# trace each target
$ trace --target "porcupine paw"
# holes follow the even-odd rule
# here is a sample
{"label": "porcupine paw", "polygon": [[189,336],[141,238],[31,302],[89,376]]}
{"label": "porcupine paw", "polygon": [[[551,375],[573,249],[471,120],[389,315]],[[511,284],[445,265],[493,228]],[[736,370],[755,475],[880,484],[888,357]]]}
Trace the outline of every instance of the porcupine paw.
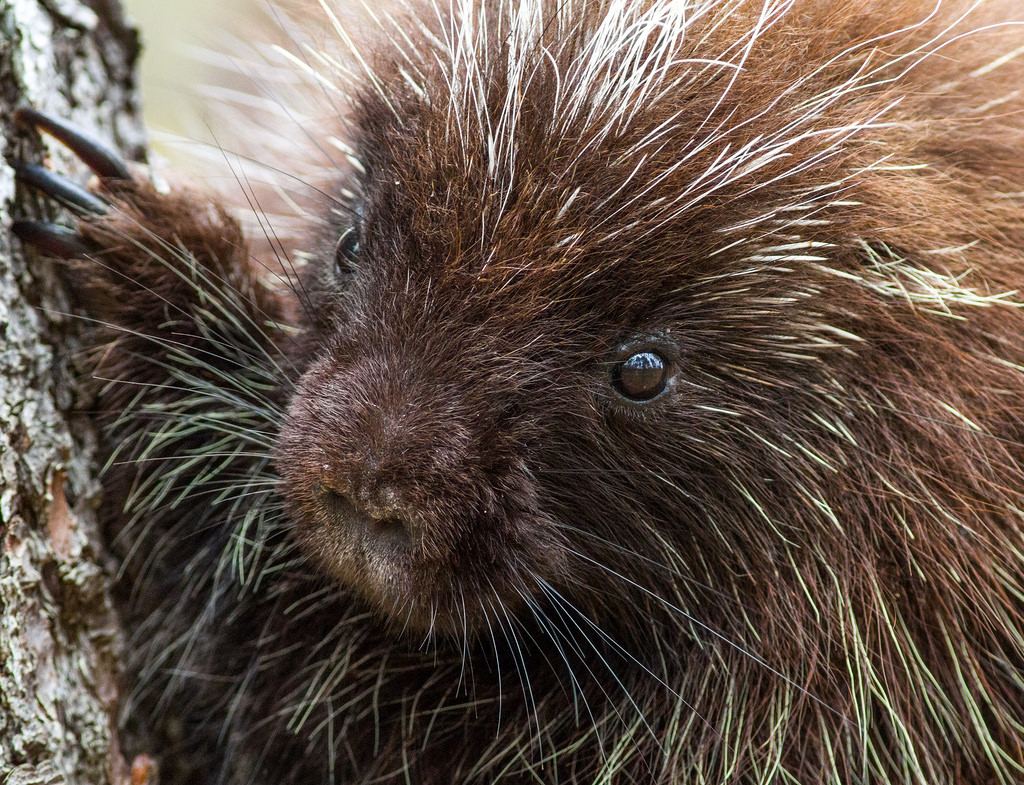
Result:
{"label": "porcupine paw", "polygon": [[[22,107],[15,112],[14,119],[19,125],[48,133],[63,143],[89,167],[100,179],[102,189],[103,182],[114,180],[129,181],[130,175],[127,165],[115,151],[104,143],[71,124],[34,109]],[[54,199],[83,218],[87,216],[100,217],[108,214],[110,202],[91,192],[74,181],[42,166],[22,161],[15,161],[14,167],[19,181]],[[23,241],[54,257],[69,259],[83,256],[96,249],[85,238],[78,229],[43,221],[20,221],[13,224],[12,231]]]}
{"label": "porcupine paw", "polygon": [[124,324],[137,318],[152,320],[152,308],[184,308],[193,291],[184,279],[201,267],[218,274],[233,266],[236,258],[245,251],[238,224],[214,202],[183,189],[163,194],[143,177],[134,175],[119,154],[106,144],[68,122],[27,107],[15,112],[15,120],[22,126],[45,132],[61,142],[96,174],[96,182],[89,189],[43,166],[18,160],[14,165],[19,181],[72,210],[78,218],[74,227],[41,221],[18,221],[12,231],[23,241],[52,257],[69,260],[68,270],[80,298],[92,316]]}

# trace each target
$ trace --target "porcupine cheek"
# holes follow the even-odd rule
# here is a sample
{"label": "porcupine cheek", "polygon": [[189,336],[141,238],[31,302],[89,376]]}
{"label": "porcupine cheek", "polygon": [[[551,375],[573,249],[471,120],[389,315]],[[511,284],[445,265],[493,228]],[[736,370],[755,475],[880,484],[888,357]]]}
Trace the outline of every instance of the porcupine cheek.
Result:
{"label": "porcupine cheek", "polygon": [[513,450],[486,450],[479,423],[487,419],[466,406],[458,392],[408,373],[381,375],[379,363],[368,363],[343,371],[325,360],[308,371],[293,399],[282,436],[278,464],[291,517],[301,547],[321,570],[342,583],[353,587],[383,615],[402,628],[457,632],[484,622],[490,608],[508,609],[523,602],[525,575],[553,575],[560,550],[551,546],[555,527],[538,508],[531,479]]}

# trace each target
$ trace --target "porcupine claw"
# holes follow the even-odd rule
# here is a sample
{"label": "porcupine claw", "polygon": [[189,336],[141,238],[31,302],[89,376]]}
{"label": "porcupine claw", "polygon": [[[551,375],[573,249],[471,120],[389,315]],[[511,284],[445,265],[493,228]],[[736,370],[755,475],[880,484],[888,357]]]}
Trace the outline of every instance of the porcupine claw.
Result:
{"label": "porcupine claw", "polygon": [[18,180],[48,196],[53,198],[72,210],[99,215],[105,214],[109,207],[108,203],[71,179],[38,165],[19,161],[13,165]]}
{"label": "porcupine claw", "polygon": [[62,143],[77,156],[100,178],[128,179],[130,175],[127,166],[118,153],[110,146],[69,122],[58,119],[40,111],[29,107],[21,107],[14,112],[14,121],[25,128],[32,128],[49,134]]}
{"label": "porcupine claw", "polygon": [[24,242],[34,246],[48,255],[64,259],[78,258],[87,254],[95,249],[88,243],[73,229],[49,222],[24,221],[13,223],[12,232]]}
{"label": "porcupine claw", "polygon": [[[29,107],[22,107],[15,111],[14,118],[19,125],[48,133],[66,146],[88,166],[98,177],[106,179],[127,179],[130,175],[126,164],[112,148],[76,126]],[[65,206],[82,214],[105,215],[109,208],[108,202],[66,177],[36,164],[19,161],[14,164],[17,179],[32,188],[56,200]],[[61,258],[80,257],[93,249],[76,230],[49,222],[23,221],[14,223],[12,230],[21,240],[34,246],[47,254]]]}

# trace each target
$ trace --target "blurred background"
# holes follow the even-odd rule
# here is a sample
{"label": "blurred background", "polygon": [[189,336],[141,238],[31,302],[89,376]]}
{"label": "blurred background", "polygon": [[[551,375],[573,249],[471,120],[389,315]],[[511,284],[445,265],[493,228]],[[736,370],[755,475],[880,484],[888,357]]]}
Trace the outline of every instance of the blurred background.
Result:
{"label": "blurred background", "polygon": [[128,12],[140,29],[144,46],[141,68],[145,120],[151,133],[151,142],[158,153],[174,161],[179,155],[165,135],[207,138],[204,132],[202,86],[209,83],[211,71],[203,61],[203,50],[222,51],[224,35],[243,29],[242,20],[253,13],[262,0],[123,0]]}

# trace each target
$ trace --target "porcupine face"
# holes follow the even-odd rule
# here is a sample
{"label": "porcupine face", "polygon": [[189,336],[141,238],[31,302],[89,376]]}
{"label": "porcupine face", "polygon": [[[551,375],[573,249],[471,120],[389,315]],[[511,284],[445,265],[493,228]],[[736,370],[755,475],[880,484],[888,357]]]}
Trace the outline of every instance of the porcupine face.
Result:
{"label": "porcupine face", "polygon": [[[700,218],[650,229],[623,205],[635,194],[626,180],[633,162],[610,168],[619,139],[593,151],[594,161],[577,165],[571,178],[555,170],[571,151],[570,143],[524,119],[517,143],[521,163],[510,185],[495,190],[485,169],[485,137],[454,145],[449,119],[402,92],[401,127],[369,96],[362,106],[364,176],[358,204],[338,212],[325,253],[307,284],[319,321],[319,348],[291,406],[281,467],[303,542],[327,573],[355,587],[399,627],[460,631],[503,613],[521,612],[525,600],[543,596],[542,585],[608,594],[604,568],[655,547],[655,540],[694,530],[681,502],[695,470],[706,475],[726,451],[704,409],[727,406],[707,380],[710,366],[739,352],[735,365],[750,367],[742,336],[752,330],[783,331],[736,316],[734,328],[721,325],[716,304],[704,305],[698,280],[728,273],[735,255],[707,260],[709,240],[721,244]],[[501,107],[508,95],[498,88],[488,100]],[[551,109],[540,99],[531,109],[540,116]],[[538,100],[553,85],[537,85]],[[739,220],[723,208],[720,220]],[[638,134],[660,120],[647,118]]]}
{"label": "porcupine face", "polygon": [[[291,406],[280,466],[303,544],[328,574],[355,587],[399,627],[456,631],[521,607],[553,585],[606,596],[609,568],[623,563],[648,590],[654,588],[637,555],[694,537],[700,509],[688,510],[692,484],[718,494],[716,472],[741,459],[743,449],[716,427],[717,412],[765,403],[737,400],[723,374],[773,374],[763,335],[792,342],[793,314],[783,312],[800,282],[792,272],[782,284],[751,264],[720,231],[793,198],[788,188],[745,198],[756,178],[746,178],[670,220],[658,205],[700,179],[727,142],[692,152],[692,160],[677,166],[680,151],[711,135],[700,127],[731,71],[721,68],[689,95],[640,106],[628,121],[583,112],[567,123],[555,101],[560,81],[588,55],[565,44],[557,72],[540,53],[532,56],[529,90],[509,83],[515,52],[493,57],[475,100],[490,118],[490,130],[477,111],[455,114],[449,109],[463,100],[439,72],[425,72],[422,93],[384,71],[379,90],[366,91],[356,109],[356,146],[363,175],[347,186],[359,196],[333,212],[328,242],[306,283],[316,316],[317,350]],[[694,126],[642,151],[668,117],[678,116],[679,101],[691,104]],[[757,303],[728,281],[743,271],[756,285]],[[677,171],[665,182],[651,179],[668,165]],[[757,176],[769,181],[779,170],[768,164]],[[765,107],[749,103],[742,111],[755,116]],[[576,596],[576,603],[599,604],[602,600]],[[592,137],[584,156],[579,141]]]}
{"label": "porcupine face", "polygon": [[355,587],[399,627],[460,632],[559,591],[579,607],[628,607],[640,595],[673,596],[658,561],[731,593],[723,582],[774,580],[779,543],[800,544],[813,505],[828,509],[819,479],[844,461],[820,423],[840,418],[827,391],[870,372],[851,359],[867,300],[840,275],[822,274],[822,266],[857,269],[859,233],[850,171],[886,156],[857,146],[857,133],[884,111],[886,98],[854,90],[873,49],[838,42],[825,67],[788,59],[776,85],[763,82],[793,38],[761,31],[743,70],[730,64],[736,41],[749,38],[757,17],[689,18],[669,5],[654,4],[648,12],[623,10],[611,45],[600,29],[612,15],[544,33],[518,31],[502,44],[481,35],[477,62],[436,57],[425,43],[414,68],[383,59],[348,128],[362,174],[343,185],[358,195],[333,209],[326,248],[306,280],[316,349],[290,409],[279,465],[302,542],[327,573]]}
{"label": "porcupine face", "polygon": [[[628,472],[627,447],[607,432],[618,427],[634,442],[656,437],[673,411],[681,355],[670,311],[635,312],[641,293],[623,296],[614,278],[594,282],[585,297],[574,290],[576,269],[550,276],[532,265],[558,264],[558,253],[517,227],[499,248],[480,252],[477,205],[443,206],[435,217],[407,192],[413,175],[407,170],[396,185],[391,171],[368,187],[359,228],[338,227],[337,237],[358,231],[359,249],[344,248],[320,270],[321,282],[332,275],[329,328],[291,406],[281,466],[306,546],[328,573],[354,586],[400,626],[462,630],[540,594],[538,580],[561,584],[569,577],[573,551],[587,548],[571,530],[594,518],[615,521],[633,482],[618,489],[623,499],[598,498],[587,475],[602,464]],[[465,223],[452,227],[449,211],[466,211]]]}

